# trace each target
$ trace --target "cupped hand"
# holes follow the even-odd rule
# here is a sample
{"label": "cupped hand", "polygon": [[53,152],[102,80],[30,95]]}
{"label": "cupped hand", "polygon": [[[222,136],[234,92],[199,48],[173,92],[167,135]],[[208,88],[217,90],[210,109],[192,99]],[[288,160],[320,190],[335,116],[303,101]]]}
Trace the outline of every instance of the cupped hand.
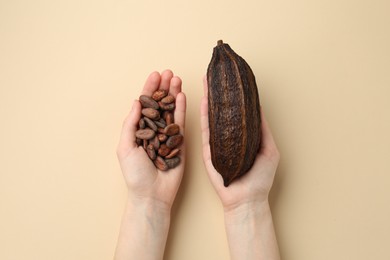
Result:
{"label": "cupped hand", "polygon": [[204,87],[204,95],[201,101],[201,121],[203,156],[203,160],[210,180],[221,200],[225,211],[233,210],[245,204],[267,202],[269,193],[272,186],[280,156],[262,109],[261,107],[262,135],[260,148],[252,168],[243,176],[235,180],[227,187],[224,186],[222,176],[217,172],[212,163],[209,140],[208,101],[208,87],[205,77],[203,81]]}
{"label": "cupped hand", "polygon": [[[121,168],[123,174],[129,191],[129,195],[133,199],[160,204],[164,207],[170,208],[172,205],[181,181],[184,170],[185,160],[185,141],[181,144],[179,156],[181,160],[180,164],[176,167],[167,171],[159,171],[156,167],[142,147],[137,147],[135,134],[141,114],[141,105],[139,101],[135,100],[131,110],[123,123],[122,131],[119,143],[117,149],[117,154]],[[140,95],[145,95],[152,96],[152,93],[159,89],[163,89],[167,91],[176,98],[176,106],[174,114],[175,123],[179,125],[181,133],[184,136],[186,106],[186,98],[181,88],[182,82],[180,78],[173,75],[172,71],[167,70],[162,73],[155,72],[151,73],[147,79],[143,89]]]}

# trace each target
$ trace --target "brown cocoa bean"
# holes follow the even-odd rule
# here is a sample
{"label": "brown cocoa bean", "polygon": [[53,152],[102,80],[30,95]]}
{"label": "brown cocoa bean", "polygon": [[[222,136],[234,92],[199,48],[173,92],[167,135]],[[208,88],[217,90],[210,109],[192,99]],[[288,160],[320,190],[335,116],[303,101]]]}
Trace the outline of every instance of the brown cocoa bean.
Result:
{"label": "brown cocoa bean", "polygon": [[176,156],[180,151],[180,149],[176,148],[172,150],[171,151],[168,155],[165,156],[166,159],[174,158],[172,157]]}
{"label": "brown cocoa bean", "polygon": [[171,149],[165,144],[161,144],[160,148],[158,150],[158,154],[163,157],[167,156],[170,153]]}
{"label": "brown cocoa bean", "polygon": [[175,124],[171,124],[167,126],[166,126],[164,130],[165,134],[169,136],[172,136],[178,134],[180,132],[180,128],[179,125]]}
{"label": "brown cocoa bean", "polygon": [[152,130],[156,132],[157,130],[157,125],[154,123],[155,122],[147,117],[145,117],[144,120],[147,126],[152,129]]}
{"label": "brown cocoa bean", "polygon": [[156,134],[152,129],[147,128],[143,129],[137,130],[135,134],[137,138],[144,139],[142,140],[147,140],[153,138]]}
{"label": "brown cocoa bean", "polygon": [[139,121],[139,127],[140,129],[144,129],[146,127],[145,122],[143,118],[142,117]]}
{"label": "brown cocoa bean", "polygon": [[173,124],[174,122],[174,118],[173,113],[169,112],[170,111],[165,111],[166,113],[164,118],[166,122],[167,125]]}
{"label": "brown cocoa bean", "polygon": [[157,110],[158,108],[159,110],[159,106],[158,104],[155,100],[150,97],[145,95],[141,95],[139,98],[139,100],[143,108],[152,108]]}
{"label": "brown cocoa bean", "polygon": [[157,136],[160,142],[165,142],[167,140],[168,136],[162,133],[158,133],[160,134],[157,134]]}
{"label": "brown cocoa bean", "polygon": [[165,161],[169,169],[175,168],[180,162],[180,157],[172,157],[174,158],[166,159],[165,160]]}
{"label": "brown cocoa bean", "polygon": [[167,139],[166,144],[168,148],[172,149],[177,147],[181,144],[183,140],[183,136],[179,134],[177,135],[171,136]]}
{"label": "brown cocoa bean", "polygon": [[152,94],[152,99],[156,100],[154,101],[159,101],[166,96],[167,96],[168,92],[166,90],[160,89],[156,91]]}
{"label": "brown cocoa bean", "polygon": [[164,171],[168,170],[168,166],[164,159],[161,157],[159,156],[158,155],[154,161],[155,166],[160,170]]}
{"label": "brown cocoa bean", "polygon": [[147,147],[146,151],[148,155],[151,160],[155,160],[157,156],[154,148],[152,144],[149,144]]}
{"label": "brown cocoa bean", "polygon": [[164,103],[160,101],[161,102],[158,102],[160,109],[168,111],[171,111],[175,109],[175,103],[165,104]]}
{"label": "brown cocoa bean", "polygon": [[149,118],[153,120],[158,120],[160,118],[160,114],[158,110],[151,108],[143,108],[141,111],[141,112],[144,116]]}
{"label": "brown cocoa bean", "polygon": [[162,99],[161,100],[162,103],[167,104],[173,103],[175,100],[174,96],[170,95],[167,96]]}
{"label": "brown cocoa bean", "polygon": [[166,127],[166,123],[164,119],[163,118],[159,118],[161,119],[154,121],[154,122],[158,127],[165,128]]}
{"label": "brown cocoa bean", "polygon": [[160,142],[157,136],[157,134],[155,137],[149,140],[149,144],[152,144],[155,150],[158,150],[160,146]]}
{"label": "brown cocoa bean", "polygon": [[177,166],[180,162],[180,158],[177,156],[180,151],[178,147],[183,141],[183,136],[179,134],[180,132],[180,126],[174,123],[174,116],[173,112],[175,108],[175,97],[169,94],[167,90],[160,89],[154,92],[151,97],[146,95],[140,95],[139,100],[141,104],[142,108],[141,112],[142,116],[138,123],[139,129],[135,132],[136,144],[143,147],[149,157],[153,162],[157,169],[164,171]]}

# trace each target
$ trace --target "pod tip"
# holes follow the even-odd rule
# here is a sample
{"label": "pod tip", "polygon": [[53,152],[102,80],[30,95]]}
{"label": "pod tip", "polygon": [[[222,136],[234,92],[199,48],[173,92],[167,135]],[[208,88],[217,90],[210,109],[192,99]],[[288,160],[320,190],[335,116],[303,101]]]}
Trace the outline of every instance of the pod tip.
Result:
{"label": "pod tip", "polygon": [[217,43],[218,46],[223,45],[223,41],[222,40],[218,40]]}

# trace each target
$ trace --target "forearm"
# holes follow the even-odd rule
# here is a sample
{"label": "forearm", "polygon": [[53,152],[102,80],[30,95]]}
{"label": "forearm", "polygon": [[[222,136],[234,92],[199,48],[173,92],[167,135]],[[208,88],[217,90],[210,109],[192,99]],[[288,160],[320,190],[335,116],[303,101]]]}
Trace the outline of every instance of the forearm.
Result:
{"label": "forearm", "polygon": [[158,260],[163,259],[164,251],[168,233],[170,221],[170,210],[165,207],[165,205],[161,205],[154,202],[149,202],[139,201],[129,198],[127,202],[121,225],[115,256],[114,260],[130,260],[134,259],[153,260]]}
{"label": "forearm", "polygon": [[268,201],[260,203],[247,203],[237,207],[237,208],[225,211],[225,226],[230,250],[231,260],[279,260],[280,258],[279,251],[276,238],[270,209]]}

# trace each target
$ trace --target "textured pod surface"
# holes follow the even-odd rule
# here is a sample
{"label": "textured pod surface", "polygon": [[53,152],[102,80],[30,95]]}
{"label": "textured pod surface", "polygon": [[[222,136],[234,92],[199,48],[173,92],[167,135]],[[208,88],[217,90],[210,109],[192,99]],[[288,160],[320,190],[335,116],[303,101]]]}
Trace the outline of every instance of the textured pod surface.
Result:
{"label": "textured pod surface", "polygon": [[258,92],[254,74],[249,66],[244,59],[235,53],[228,44],[218,41],[218,45],[214,48],[212,58],[209,64],[207,72],[209,118],[211,159],[215,168],[222,176],[226,187],[235,179],[246,173],[252,166],[260,146],[261,136],[260,105]]}

